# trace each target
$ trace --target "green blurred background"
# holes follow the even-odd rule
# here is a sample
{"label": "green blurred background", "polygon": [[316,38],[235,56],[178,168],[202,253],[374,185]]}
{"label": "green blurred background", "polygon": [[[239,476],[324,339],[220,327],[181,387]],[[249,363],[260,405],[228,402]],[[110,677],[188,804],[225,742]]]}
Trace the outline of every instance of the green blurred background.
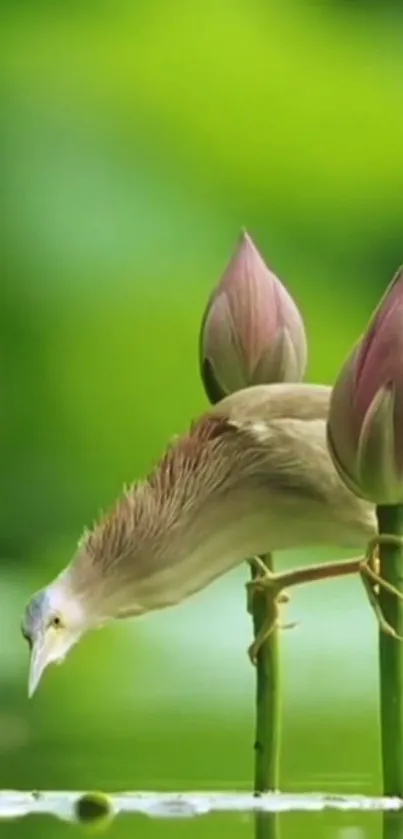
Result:
{"label": "green blurred background", "polygon": [[[249,789],[251,784],[254,674],[244,654],[252,632],[245,608],[243,567],[179,608],[95,633],[77,648],[63,667],[50,670],[33,702],[26,697],[28,653],[19,633],[20,613],[30,593],[48,581],[68,560],[84,527],[115,498],[122,484],[146,472],[169,440],[207,407],[197,368],[197,335],[205,302],[231,254],[241,226],[245,226],[299,304],[310,335],[309,379],[331,384],[344,355],[403,257],[403,18],[399,3],[208,0],[200,4],[180,0],[1,1],[1,146],[0,413],[1,498],[0,511],[0,788]],[[358,581],[323,584],[294,593],[287,615],[301,626],[283,637],[283,737],[282,790],[379,793],[376,628]],[[251,837],[251,820],[220,818],[195,823],[119,822],[110,832],[120,839],[140,830],[143,837]],[[305,836],[377,836],[378,819],[370,816],[363,820],[293,816],[285,817],[282,839]],[[30,820],[0,826],[5,837],[65,837],[72,828]],[[307,558],[293,555],[288,564]]]}

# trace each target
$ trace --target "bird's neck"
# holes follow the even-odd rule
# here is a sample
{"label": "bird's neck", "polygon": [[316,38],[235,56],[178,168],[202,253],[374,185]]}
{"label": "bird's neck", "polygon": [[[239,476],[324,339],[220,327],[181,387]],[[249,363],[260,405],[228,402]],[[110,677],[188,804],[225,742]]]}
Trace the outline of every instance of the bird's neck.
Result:
{"label": "bird's neck", "polygon": [[137,600],[144,610],[172,605],[203,588],[215,579],[253,554],[267,551],[270,545],[273,521],[265,497],[245,492],[230,492],[207,503],[202,501],[190,511],[183,510],[176,520],[174,528],[166,521],[161,521],[159,531],[153,540],[144,546],[144,560],[139,563],[144,571],[138,574],[135,586]]}
{"label": "bird's neck", "polygon": [[253,493],[228,491],[223,495],[216,495],[207,500],[201,497],[188,507],[183,505],[176,510],[166,508],[154,521],[152,527],[138,532],[135,540],[126,544],[122,553],[115,558],[115,562],[101,567],[98,556],[92,557],[83,545],[78,555],[67,571],[70,585],[78,599],[85,604],[86,612],[93,615],[95,623],[102,623],[110,617],[125,617],[175,604],[204,587],[249,556],[268,549],[273,528],[273,523],[266,495],[261,493],[259,498]]}
{"label": "bird's neck", "polygon": [[[316,535],[312,529],[312,517],[307,518],[299,503],[292,495],[274,493],[266,487],[256,486],[252,483],[238,485],[222,493],[218,492],[207,499],[202,495],[188,508],[184,505],[172,515],[173,511],[160,515],[150,532],[144,531],[115,564],[105,568],[105,576],[100,576],[99,565],[78,564],[72,568],[75,572],[92,567],[94,574],[78,573],[75,588],[87,602],[97,624],[111,617],[126,617],[173,605],[202,589],[229,570],[255,554],[263,554],[270,550],[282,550],[322,541],[319,526]],[[94,605],[91,610],[90,600]]]}
{"label": "bird's neck", "polygon": [[[355,538],[366,531],[366,515],[353,507],[358,504],[338,480],[326,451],[324,422],[306,424],[304,437],[299,423],[295,430],[292,425],[257,423],[241,426],[221,416],[208,416],[168,451],[152,475],[126,492],[111,511],[83,540],[77,557],[70,570],[72,583],[78,596],[85,597],[98,617],[136,614],[176,603],[200,589],[253,554],[314,545],[356,545]],[[361,517],[358,530],[354,521],[357,511]],[[337,514],[347,508],[347,520]],[[328,502],[330,492],[335,505]]]}

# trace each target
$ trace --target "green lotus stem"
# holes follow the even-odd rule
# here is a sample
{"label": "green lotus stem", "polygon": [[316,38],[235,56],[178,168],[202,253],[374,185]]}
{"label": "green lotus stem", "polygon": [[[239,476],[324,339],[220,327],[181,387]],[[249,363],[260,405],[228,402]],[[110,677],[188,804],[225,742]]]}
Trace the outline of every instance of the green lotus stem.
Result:
{"label": "green lotus stem", "polygon": [[[257,654],[256,673],[256,701],[254,791],[256,795],[270,791],[278,790],[279,786],[280,713],[279,657],[278,632],[276,628],[262,645]],[[279,839],[278,814],[255,812],[255,839]],[[255,639],[267,616],[267,599],[257,591],[253,596],[252,613]],[[271,553],[261,558],[269,571],[273,572],[273,561]],[[252,580],[256,576],[257,570],[252,564]]]}
{"label": "green lotus stem", "polygon": [[[403,797],[403,643],[384,632],[380,632],[379,641],[381,749],[383,778],[383,794],[387,796],[396,796]],[[395,543],[379,542],[380,576],[403,595],[403,504],[395,506],[377,506],[377,513],[379,533],[398,537]],[[386,620],[399,636],[403,636],[403,600],[395,596],[382,586],[379,591],[379,603]],[[403,836],[403,832],[394,835]]]}
{"label": "green lotus stem", "polygon": [[402,813],[399,811],[387,811],[382,814],[382,835],[383,839],[403,839],[403,822]]}

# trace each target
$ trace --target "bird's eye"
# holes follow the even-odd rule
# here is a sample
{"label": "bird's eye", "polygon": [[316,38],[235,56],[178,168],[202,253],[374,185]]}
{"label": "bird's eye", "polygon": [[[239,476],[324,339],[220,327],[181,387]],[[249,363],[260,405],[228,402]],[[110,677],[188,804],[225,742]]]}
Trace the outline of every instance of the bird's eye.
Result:
{"label": "bird's eye", "polygon": [[51,619],[49,623],[50,627],[58,629],[62,626],[62,622],[60,617],[58,615],[54,615]]}

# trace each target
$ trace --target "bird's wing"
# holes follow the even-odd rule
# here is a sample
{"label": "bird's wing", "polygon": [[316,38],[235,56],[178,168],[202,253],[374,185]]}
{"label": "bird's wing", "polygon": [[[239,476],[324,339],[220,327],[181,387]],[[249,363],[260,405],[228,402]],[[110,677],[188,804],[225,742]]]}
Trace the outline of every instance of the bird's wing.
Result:
{"label": "bird's wing", "polygon": [[272,385],[259,385],[238,391],[223,399],[213,408],[213,412],[226,415],[237,422],[269,422],[273,420],[291,419],[300,420],[327,420],[331,391],[330,387],[323,385],[301,384],[274,384]]}
{"label": "bird's wing", "polygon": [[258,478],[261,486],[265,486],[276,501],[278,510],[277,520],[288,523],[298,537],[297,544],[325,544],[344,547],[364,546],[376,531],[375,511],[372,505],[354,495],[341,480],[329,456],[326,438],[326,419],[297,419],[288,417],[263,421],[232,421],[240,433],[240,441],[237,463],[242,464],[246,447],[245,437],[250,437],[249,454],[246,458],[248,470],[249,462],[255,462],[253,482]]}

